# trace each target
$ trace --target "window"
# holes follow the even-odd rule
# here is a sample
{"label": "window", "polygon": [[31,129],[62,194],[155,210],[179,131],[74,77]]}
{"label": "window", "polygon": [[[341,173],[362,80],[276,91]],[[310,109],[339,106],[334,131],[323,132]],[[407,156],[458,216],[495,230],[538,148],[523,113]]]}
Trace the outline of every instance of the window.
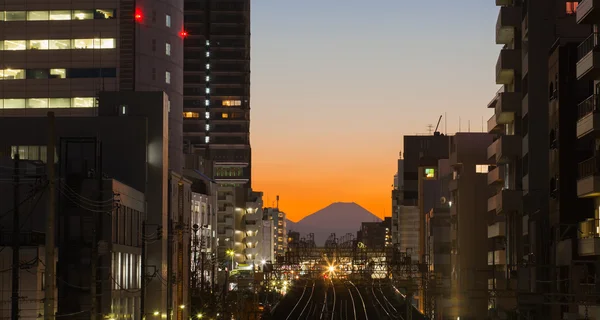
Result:
{"label": "window", "polygon": [[225,119],[229,118],[229,114],[227,113],[222,113],[222,118]]}
{"label": "window", "polygon": [[211,137],[207,136],[205,138],[205,143],[209,143],[210,142],[210,138]]}
{"label": "window", "polygon": [[26,78],[29,79],[48,79],[49,77],[49,69],[27,69],[26,74]]}
{"label": "window", "polygon": [[8,80],[25,79],[25,70],[23,69],[3,69],[5,70],[0,70],[0,80]]}
{"label": "window", "polygon": [[165,74],[165,82],[168,84],[172,83],[171,82],[171,75],[169,71],[166,71]]}
{"label": "window", "polygon": [[199,118],[199,113],[195,112],[183,112],[183,117],[186,118]]}
{"label": "window", "polygon": [[55,39],[51,39],[50,41],[49,39],[49,49],[52,50],[63,50],[70,49],[71,47],[71,40],[67,39],[59,40]]}
{"label": "window", "polygon": [[73,10],[72,16],[72,20],[90,20],[94,19],[95,14],[95,10]]}
{"label": "window", "polygon": [[69,98],[50,98],[49,101],[49,108],[70,108],[71,106],[71,99]]}
{"label": "window", "polygon": [[171,47],[170,43],[166,43],[165,46],[165,54],[168,56],[172,55],[171,54]]}
{"label": "window", "polygon": [[24,50],[26,49],[26,41],[24,40],[4,40],[3,50],[13,51]]}
{"label": "window", "polygon": [[476,165],[476,173],[488,173],[489,169],[489,165]]}
{"label": "window", "polygon": [[94,39],[72,39],[72,48],[75,49],[111,49],[115,48],[115,39],[111,38],[105,38],[101,39],[97,38]]}
{"label": "window", "polygon": [[69,10],[51,10],[49,16],[49,20],[71,20],[71,11]]}
{"label": "window", "polygon": [[576,13],[579,2],[572,1],[570,2],[566,2],[566,14],[568,15],[572,15]]}
{"label": "window", "polygon": [[6,109],[24,109],[25,107],[25,99],[3,99],[3,108]]}
{"label": "window", "polygon": [[434,168],[426,168],[424,174],[425,172],[425,178],[427,179],[431,179],[436,177],[435,170]]}
{"label": "window", "polygon": [[230,107],[231,106],[241,106],[241,101],[239,100],[226,100],[222,101],[222,106]]}
{"label": "window", "polygon": [[28,12],[27,13],[27,20],[30,21],[48,21],[49,19],[49,11],[30,11]]}
{"label": "window", "polygon": [[48,50],[49,48],[49,40],[29,40],[28,43],[27,49],[30,50]]}
{"label": "window", "polygon": [[35,109],[42,108],[48,108],[48,98],[31,98],[27,99],[27,108],[37,108]]}
{"label": "window", "polygon": [[66,69],[50,69],[50,78],[58,79],[62,79],[66,78]]}
{"label": "window", "polygon": [[167,28],[168,26],[170,29],[171,25],[171,16],[167,14],[165,18],[166,18],[165,23]]}
{"label": "window", "polygon": [[26,19],[26,12],[24,11],[7,11],[5,14],[5,21],[25,21]]}
{"label": "window", "polygon": [[97,19],[111,19],[115,18],[115,10],[113,9],[96,9],[94,18]]}
{"label": "window", "polygon": [[91,97],[93,98],[72,98],[72,102],[71,107],[74,108],[91,108],[95,107],[95,98]]}

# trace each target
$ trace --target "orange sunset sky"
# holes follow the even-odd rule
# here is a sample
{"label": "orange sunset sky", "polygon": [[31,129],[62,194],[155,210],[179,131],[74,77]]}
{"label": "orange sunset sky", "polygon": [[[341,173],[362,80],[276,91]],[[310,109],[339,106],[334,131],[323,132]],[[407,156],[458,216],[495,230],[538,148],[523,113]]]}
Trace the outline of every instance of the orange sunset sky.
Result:
{"label": "orange sunset sky", "polygon": [[[262,0],[253,2],[252,35],[251,143],[253,151],[253,190],[264,192],[265,207],[273,205],[276,195],[280,195],[280,207],[293,222],[334,202],[356,202],[379,217],[391,215],[391,191],[403,134],[426,133],[428,124],[435,125],[440,115],[447,113],[447,119],[442,121],[441,131],[451,133],[458,131],[461,118],[461,131],[482,131],[492,113],[486,107],[498,89],[494,79],[495,65],[500,49],[495,43],[494,37],[497,9],[492,1],[468,0],[460,6],[446,0],[416,1],[378,0],[375,7],[372,1],[347,0],[344,7],[337,1],[308,0],[295,1]],[[423,19],[423,12],[427,12],[426,24]]]}

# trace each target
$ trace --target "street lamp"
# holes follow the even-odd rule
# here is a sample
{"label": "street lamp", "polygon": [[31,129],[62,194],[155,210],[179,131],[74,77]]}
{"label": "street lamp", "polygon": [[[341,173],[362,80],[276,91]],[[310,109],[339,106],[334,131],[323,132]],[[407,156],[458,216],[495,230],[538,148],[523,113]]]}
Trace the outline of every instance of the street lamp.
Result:
{"label": "street lamp", "polygon": [[229,251],[228,249],[226,253],[231,257],[231,270],[235,269],[234,268],[234,256],[235,254],[234,250],[230,249]]}

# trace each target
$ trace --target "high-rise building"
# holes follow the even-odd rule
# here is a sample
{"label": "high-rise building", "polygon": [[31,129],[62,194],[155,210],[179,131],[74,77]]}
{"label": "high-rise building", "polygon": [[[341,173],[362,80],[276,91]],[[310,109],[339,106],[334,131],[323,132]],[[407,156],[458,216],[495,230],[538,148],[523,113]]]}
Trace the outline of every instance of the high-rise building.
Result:
{"label": "high-rise building", "polygon": [[184,144],[187,153],[200,155],[213,161],[214,167],[213,177],[218,181],[226,184],[247,185],[250,181],[250,162],[251,156],[249,130],[250,122],[250,0],[185,0],[185,29],[186,34],[184,60]]}
{"label": "high-rise building", "polygon": [[276,259],[278,256],[283,257],[285,256],[285,251],[287,247],[287,236],[286,215],[284,212],[279,210],[279,208],[265,208],[265,214],[273,221],[274,235],[273,234],[274,242],[273,246],[274,248],[274,255]]}
{"label": "high-rise building", "polygon": [[117,0],[106,2],[93,2],[71,1],[46,1],[42,2],[20,1],[3,2],[0,6],[0,25],[3,30],[0,37],[0,116],[45,116],[50,108],[58,116],[97,116],[97,99],[100,91],[165,91],[169,105],[169,168],[180,173],[182,165],[183,47],[183,40],[180,34],[183,26],[183,5],[182,1],[154,0]]}

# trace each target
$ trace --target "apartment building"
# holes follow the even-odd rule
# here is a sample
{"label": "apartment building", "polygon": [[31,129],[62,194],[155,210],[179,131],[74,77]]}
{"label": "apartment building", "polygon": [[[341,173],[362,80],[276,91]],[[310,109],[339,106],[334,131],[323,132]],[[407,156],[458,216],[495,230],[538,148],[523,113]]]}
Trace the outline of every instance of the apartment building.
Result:
{"label": "apartment building", "polygon": [[[216,196],[210,195],[212,193],[207,190],[194,183],[192,185],[191,218],[191,257],[190,261],[191,265],[192,281],[191,288],[194,292],[193,297],[209,291],[215,283],[216,277],[215,273],[217,268],[216,251],[217,242],[216,227]],[[204,184],[200,184],[200,186],[207,186]]]}
{"label": "apartment building", "polygon": [[487,286],[489,270],[489,266],[499,261],[493,253],[488,252],[487,239],[488,225],[486,215],[489,206],[496,210],[496,203],[488,200],[488,196],[493,192],[488,190],[487,175],[489,167],[494,161],[488,157],[488,148],[494,136],[486,133],[458,133],[450,139],[450,150],[449,163],[453,170],[452,179],[448,184],[451,195],[450,214],[452,224],[450,233],[451,245],[451,285],[452,307],[450,316],[462,319],[482,319],[482,315],[487,315],[488,305],[488,290]]}
{"label": "apartment building", "polygon": [[399,153],[399,158],[397,161],[397,172],[394,176],[394,184],[391,192],[392,202],[391,214],[392,212],[391,235],[391,241],[393,245],[399,244],[400,234],[399,230],[400,226],[399,221],[400,217],[399,212],[400,203],[401,203],[403,199],[404,183],[404,161],[402,158],[402,152]]}
{"label": "apartment building", "polygon": [[275,258],[280,257],[284,257],[287,246],[287,235],[286,214],[278,208],[265,208],[264,210],[267,218],[273,221],[274,235],[273,234],[274,244],[274,252]]}
{"label": "apartment building", "polygon": [[250,0],[227,0],[223,1],[207,0],[185,0],[185,29],[187,36],[185,41],[184,66],[185,70],[184,87],[184,136],[186,153],[197,154],[214,161],[215,171],[214,177],[229,180],[229,183],[244,185],[250,182],[250,162],[251,156],[249,130],[250,126]]}
{"label": "apartment building", "polygon": [[259,266],[263,258],[260,256],[260,247],[259,243],[261,238],[260,234],[261,228],[260,224],[263,218],[263,193],[261,192],[251,191],[246,204],[245,225],[245,250],[244,250],[248,264],[255,266]]}
{"label": "apartment building", "polygon": [[383,249],[389,244],[390,234],[391,221],[391,217],[386,217],[383,221],[377,222],[362,222],[361,227],[357,235],[357,241],[361,242],[368,248],[376,248]]}
{"label": "apartment building", "polygon": [[168,127],[170,167],[179,173],[183,165],[182,160],[183,53],[183,40],[180,34],[183,26],[183,3],[164,0],[114,0],[100,1],[83,0],[79,1],[46,1],[42,2],[20,1],[5,1],[0,6],[0,42],[1,46],[0,55],[0,116],[45,116],[49,108],[59,116],[97,116],[97,99],[100,91],[162,91],[166,93],[170,110]]}

